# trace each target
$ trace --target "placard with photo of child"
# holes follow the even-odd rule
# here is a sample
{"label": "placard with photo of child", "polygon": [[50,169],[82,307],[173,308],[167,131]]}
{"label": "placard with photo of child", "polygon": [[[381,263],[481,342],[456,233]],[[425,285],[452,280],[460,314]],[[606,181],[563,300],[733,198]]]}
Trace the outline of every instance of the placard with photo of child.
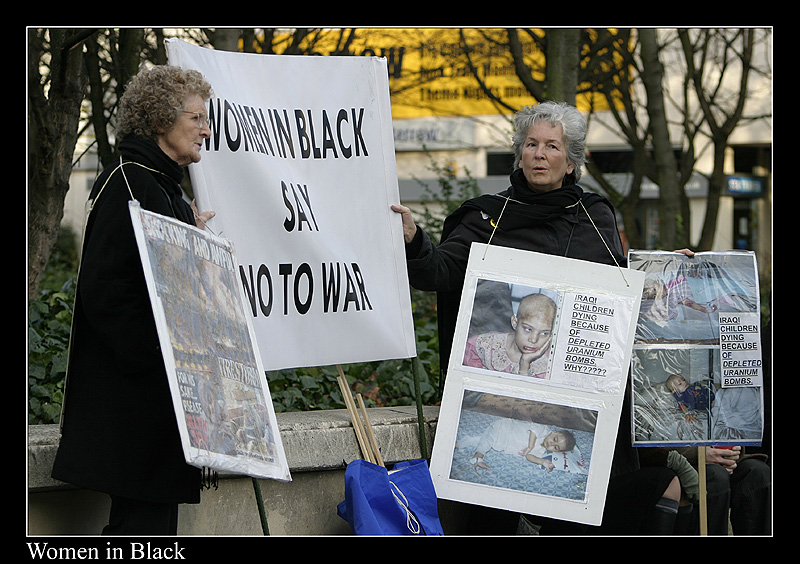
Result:
{"label": "placard with photo of child", "polygon": [[627,374],[620,370],[627,352],[625,339],[636,299],[631,296],[608,295],[591,289],[553,288],[544,284],[532,285],[518,281],[498,280],[479,277],[476,281],[467,337],[462,357],[462,368],[487,371],[510,378],[547,380],[564,386],[619,392],[624,386]]}
{"label": "placard with photo of child", "polygon": [[760,387],[722,387],[720,383],[720,349],[712,347],[635,347],[632,356],[632,392],[634,444],[642,446],[693,445],[711,444],[716,445],[758,445],[761,441],[763,428]]}
{"label": "placard with photo of child", "polygon": [[760,307],[759,286],[754,253],[742,251],[710,252],[696,253],[693,258],[681,253],[661,251],[633,251],[629,252],[629,267],[646,273],[635,339],[636,344],[668,344],[717,345],[720,339],[719,322],[721,313],[758,312]]}
{"label": "placard with photo of child", "polygon": [[631,363],[633,419],[632,431],[634,444],[638,446],[760,445],[763,433],[763,373],[760,339],[760,294],[755,253],[748,251],[702,252],[690,257],[682,253],[661,251],[630,251],[629,256],[630,267],[646,274]]}
{"label": "placard with photo of child", "polygon": [[463,366],[481,369],[523,377],[544,379],[548,375],[550,355],[560,298],[559,292],[542,288],[485,279],[478,279],[476,288],[469,328],[469,333],[463,357]]}
{"label": "placard with photo of child", "polygon": [[463,396],[458,426],[456,448],[453,453],[450,478],[456,480],[510,490],[581,501],[585,500],[597,419],[597,410],[477,390],[465,389]]}
{"label": "placard with photo of child", "polygon": [[473,244],[462,293],[431,461],[431,473],[437,497],[595,525],[601,521],[629,367],[635,327],[644,275],[601,264],[502,247]]}

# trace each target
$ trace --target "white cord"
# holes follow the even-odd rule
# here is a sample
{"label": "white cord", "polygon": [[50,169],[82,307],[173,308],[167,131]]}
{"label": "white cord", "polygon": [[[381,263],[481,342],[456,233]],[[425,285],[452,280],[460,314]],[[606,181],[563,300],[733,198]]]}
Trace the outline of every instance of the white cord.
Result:
{"label": "white cord", "polygon": [[393,489],[392,494],[397,502],[405,511],[407,515],[407,528],[414,534],[420,534],[420,525],[416,517],[408,507],[408,502],[405,496],[393,482],[389,480],[389,482],[399,493],[403,500],[401,501],[399,497],[395,493]]}

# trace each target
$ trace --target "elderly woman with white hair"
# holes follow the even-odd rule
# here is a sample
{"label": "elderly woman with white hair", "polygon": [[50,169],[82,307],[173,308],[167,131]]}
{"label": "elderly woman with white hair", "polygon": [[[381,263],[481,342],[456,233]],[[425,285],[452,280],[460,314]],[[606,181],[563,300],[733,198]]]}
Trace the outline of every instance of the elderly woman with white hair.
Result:
{"label": "elderly woman with white hair", "polygon": [[613,207],[607,199],[585,191],[577,185],[585,159],[586,121],[577,109],[565,103],[547,102],[520,110],[516,115],[513,141],[515,168],[511,174],[509,188],[497,194],[485,195],[467,201],[445,220],[441,242],[437,247],[422,228],[416,225],[410,209],[401,205],[393,206],[394,211],[402,215],[408,271],[411,285],[420,290],[438,292],[442,368],[446,366],[471,244],[477,242],[526,250],[612,265],[623,265],[625,261]]}
{"label": "elderly woman with white hair", "polygon": [[[435,245],[425,231],[415,224],[411,211],[405,206],[393,206],[394,211],[402,215],[408,273],[411,285],[420,290],[437,292],[441,374],[440,391],[448,362],[471,243],[478,242],[611,265],[625,266],[626,262],[613,208],[606,198],[583,190],[578,184],[585,159],[586,121],[574,106],[557,102],[547,102],[521,109],[515,116],[515,132],[512,139],[516,165],[510,176],[510,185],[505,191],[468,200],[445,220],[440,245]],[[595,528],[546,519],[539,534],[650,534],[673,531],[681,491],[676,472],[664,466],[639,469],[637,454],[630,444],[629,419],[621,422],[602,528]],[[478,534],[515,534],[518,514],[475,507],[469,510],[476,527],[467,532]]]}

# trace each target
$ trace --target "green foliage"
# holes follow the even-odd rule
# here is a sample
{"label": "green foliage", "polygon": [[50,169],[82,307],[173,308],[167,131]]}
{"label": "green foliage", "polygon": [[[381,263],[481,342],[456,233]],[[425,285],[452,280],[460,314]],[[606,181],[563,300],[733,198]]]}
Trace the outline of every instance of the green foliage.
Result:
{"label": "green foliage", "polygon": [[47,290],[42,291],[39,299],[29,302],[28,327],[29,367],[28,371],[29,385],[29,424],[57,423],[60,418],[61,407],[63,400],[63,390],[74,298],[74,276],[69,278],[59,291]]}
{"label": "green foliage", "polygon": [[416,220],[418,224],[423,226],[433,241],[439,241],[443,225],[443,219],[457,209],[463,201],[480,195],[480,190],[477,182],[471,175],[469,170],[465,168],[465,178],[457,178],[453,166],[439,165],[429,158],[429,170],[435,173],[439,189],[436,193],[426,184],[417,178],[417,180],[424,188],[424,194],[422,198],[423,211]]}
{"label": "green foliage", "polygon": [[[268,371],[266,375],[276,412],[330,409],[342,409],[346,407],[337,382],[338,370],[334,365],[324,367],[300,368],[273,371]],[[376,362],[348,364],[341,367],[352,392],[361,394],[367,407],[378,407],[414,405],[416,400],[412,359],[393,359]],[[424,405],[434,405],[438,400],[438,377],[439,371],[438,334],[435,317],[425,316],[416,323],[417,355],[423,367],[419,379],[421,400]]]}
{"label": "green foliage", "polygon": [[71,326],[78,263],[76,237],[72,230],[62,227],[41,283],[39,297],[28,304],[28,332],[29,424],[47,424],[59,422],[64,391],[64,378],[66,373],[67,355]]}

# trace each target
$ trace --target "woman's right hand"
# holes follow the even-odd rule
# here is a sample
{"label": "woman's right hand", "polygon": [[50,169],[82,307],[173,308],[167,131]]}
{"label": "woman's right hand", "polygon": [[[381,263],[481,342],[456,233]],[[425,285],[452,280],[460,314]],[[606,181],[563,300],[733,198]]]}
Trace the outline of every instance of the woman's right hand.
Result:
{"label": "woman's right hand", "polygon": [[392,205],[391,209],[397,213],[401,214],[402,220],[404,240],[406,244],[411,243],[417,231],[417,227],[414,221],[412,213],[408,207],[401,205]]}

